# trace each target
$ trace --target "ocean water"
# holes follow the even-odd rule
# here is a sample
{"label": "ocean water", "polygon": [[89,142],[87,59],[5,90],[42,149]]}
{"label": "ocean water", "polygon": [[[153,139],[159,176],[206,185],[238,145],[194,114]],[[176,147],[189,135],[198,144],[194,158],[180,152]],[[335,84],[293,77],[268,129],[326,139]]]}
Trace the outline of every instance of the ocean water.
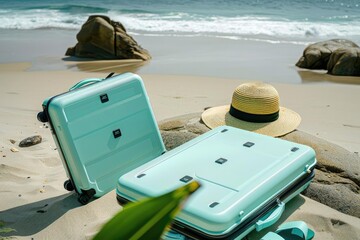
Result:
{"label": "ocean water", "polygon": [[113,20],[122,22],[131,34],[149,36],[203,36],[244,40],[245,39],[284,43],[304,44],[318,40],[333,38],[346,38],[360,43],[360,0],[354,0],[221,0],[134,0],[130,1],[120,0],[82,0],[78,1],[68,0],[57,1],[51,0],[0,0],[0,29],[34,30],[39,29],[80,29],[81,25],[85,22],[89,15],[99,14],[108,16]]}
{"label": "ocean water", "polygon": [[[207,76],[225,78],[257,80],[292,83],[306,82],[294,66],[308,43],[337,38],[350,39],[360,45],[360,0],[195,0],[73,0],[0,0],[0,63],[27,61],[33,63],[30,70],[69,69],[63,60],[67,48],[75,45],[77,33],[90,15],[107,15],[113,20],[121,22],[138,43],[150,52],[153,58],[150,62],[135,71],[141,74],[166,74]],[[114,66],[107,66],[106,71],[120,71]],[[81,64],[72,67],[82,71]]]}

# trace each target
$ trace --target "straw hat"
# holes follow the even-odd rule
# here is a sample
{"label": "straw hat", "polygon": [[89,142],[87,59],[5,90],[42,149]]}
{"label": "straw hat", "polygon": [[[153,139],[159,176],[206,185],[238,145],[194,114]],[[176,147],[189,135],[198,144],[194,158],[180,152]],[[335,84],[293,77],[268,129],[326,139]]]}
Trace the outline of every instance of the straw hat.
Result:
{"label": "straw hat", "polygon": [[207,109],[202,114],[202,120],[211,129],[219,126],[226,125],[235,127],[275,137],[284,135],[296,129],[301,121],[300,115],[289,109],[280,106],[280,101],[278,91],[272,86],[262,82],[250,82],[239,85],[235,90],[233,94],[231,105],[220,106]]}

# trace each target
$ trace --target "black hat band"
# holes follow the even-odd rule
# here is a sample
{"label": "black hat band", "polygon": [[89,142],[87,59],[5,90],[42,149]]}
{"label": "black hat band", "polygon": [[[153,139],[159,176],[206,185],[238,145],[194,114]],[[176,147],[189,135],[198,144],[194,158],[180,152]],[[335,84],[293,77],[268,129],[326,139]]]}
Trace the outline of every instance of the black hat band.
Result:
{"label": "black hat band", "polygon": [[230,115],[238,119],[249,122],[259,123],[272,122],[278,119],[279,117],[279,111],[269,114],[253,114],[244,112],[235,108],[231,105],[229,111]]}

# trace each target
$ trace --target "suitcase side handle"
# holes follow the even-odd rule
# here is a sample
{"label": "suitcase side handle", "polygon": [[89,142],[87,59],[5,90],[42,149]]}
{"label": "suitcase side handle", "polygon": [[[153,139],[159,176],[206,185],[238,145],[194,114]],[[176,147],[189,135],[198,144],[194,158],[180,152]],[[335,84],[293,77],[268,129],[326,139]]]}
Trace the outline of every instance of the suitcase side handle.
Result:
{"label": "suitcase side handle", "polygon": [[72,86],[69,90],[70,91],[77,89],[86,85],[96,83],[102,81],[102,79],[94,78],[89,78],[91,79],[86,79],[79,82]]}
{"label": "suitcase side handle", "polygon": [[270,215],[266,215],[266,218],[264,219],[260,219],[260,220],[256,222],[256,231],[261,231],[261,230],[270,226],[277,222],[280,218],[285,209],[285,203],[278,200],[278,204],[276,208],[272,211]]}

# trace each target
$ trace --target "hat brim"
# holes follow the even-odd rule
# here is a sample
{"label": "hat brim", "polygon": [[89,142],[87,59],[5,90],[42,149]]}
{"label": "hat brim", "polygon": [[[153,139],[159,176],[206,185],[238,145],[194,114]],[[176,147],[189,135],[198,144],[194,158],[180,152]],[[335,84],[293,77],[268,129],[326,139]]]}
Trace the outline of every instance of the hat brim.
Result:
{"label": "hat brim", "polygon": [[225,125],[230,126],[266,135],[275,137],[282,136],[296,129],[299,125],[301,121],[300,115],[293,111],[284,107],[280,107],[279,117],[276,121],[263,123],[259,123],[249,122],[238,119],[234,117],[229,114],[230,105],[224,105],[226,106],[221,106],[210,108],[204,111],[201,116],[202,120],[208,127],[212,129],[216,127]]}

